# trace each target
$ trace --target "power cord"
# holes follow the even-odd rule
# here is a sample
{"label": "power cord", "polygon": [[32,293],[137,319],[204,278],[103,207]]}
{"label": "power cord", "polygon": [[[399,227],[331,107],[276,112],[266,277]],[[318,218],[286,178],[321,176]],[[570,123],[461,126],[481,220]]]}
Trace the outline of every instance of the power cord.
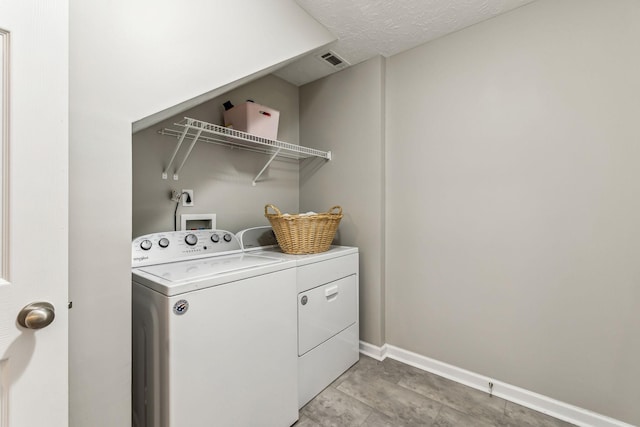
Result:
{"label": "power cord", "polygon": [[181,201],[183,195],[186,195],[186,201],[187,203],[191,203],[191,197],[189,193],[187,192],[182,192],[177,198],[176,206],[174,212],[174,231],[177,231],[177,211]]}

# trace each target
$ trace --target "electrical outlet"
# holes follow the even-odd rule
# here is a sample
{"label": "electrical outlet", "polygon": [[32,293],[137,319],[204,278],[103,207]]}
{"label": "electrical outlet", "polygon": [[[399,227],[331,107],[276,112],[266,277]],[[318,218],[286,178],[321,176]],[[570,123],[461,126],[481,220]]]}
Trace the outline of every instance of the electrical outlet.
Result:
{"label": "electrical outlet", "polygon": [[190,207],[194,206],[194,190],[190,189],[183,189],[182,192],[182,206],[186,207]]}

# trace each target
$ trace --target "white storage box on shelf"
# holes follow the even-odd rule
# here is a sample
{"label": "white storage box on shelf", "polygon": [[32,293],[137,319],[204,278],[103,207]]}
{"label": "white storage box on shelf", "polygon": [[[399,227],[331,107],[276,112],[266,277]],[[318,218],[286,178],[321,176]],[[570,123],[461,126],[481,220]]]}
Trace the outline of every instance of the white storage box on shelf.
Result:
{"label": "white storage box on shelf", "polygon": [[225,126],[244,132],[276,141],[277,137],[279,120],[279,111],[253,102],[246,102],[223,112]]}

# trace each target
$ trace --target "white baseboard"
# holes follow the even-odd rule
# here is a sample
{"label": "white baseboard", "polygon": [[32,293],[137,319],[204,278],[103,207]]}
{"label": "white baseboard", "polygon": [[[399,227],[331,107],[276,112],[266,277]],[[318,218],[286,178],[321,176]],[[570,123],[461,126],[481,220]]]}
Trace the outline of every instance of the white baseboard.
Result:
{"label": "white baseboard", "polygon": [[489,383],[493,384],[493,395],[579,426],[590,427],[635,427],[630,424],[569,404],[536,393],[442,362],[387,344],[380,347],[360,341],[360,353],[381,361],[387,357],[417,368],[443,377],[473,388],[489,393]]}
{"label": "white baseboard", "polygon": [[359,349],[360,353],[370,357],[376,360],[380,361],[384,360],[387,356],[387,346],[386,344],[381,347],[376,346],[365,342],[361,340],[359,344]]}

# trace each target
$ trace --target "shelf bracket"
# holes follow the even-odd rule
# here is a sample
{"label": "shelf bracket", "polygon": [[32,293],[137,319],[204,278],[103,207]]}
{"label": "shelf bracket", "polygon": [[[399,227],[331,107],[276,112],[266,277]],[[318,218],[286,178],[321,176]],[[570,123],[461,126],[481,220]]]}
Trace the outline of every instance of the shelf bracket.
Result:
{"label": "shelf bracket", "polygon": [[256,186],[257,181],[259,178],[269,166],[272,162],[278,155],[280,153],[281,149],[280,148],[276,150],[276,151],[270,158],[263,168],[261,170],[256,176],[252,182],[252,186]]}
{"label": "shelf bracket", "polygon": [[179,174],[190,154],[195,145],[199,138],[202,133],[203,129],[199,128],[190,145],[180,165],[176,171],[173,176],[173,179],[177,181],[178,179]]}
{"label": "shelf bracket", "polygon": [[[162,173],[162,179],[167,179],[168,175],[168,171],[173,163],[178,152],[187,134],[189,128],[185,126],[185,127],[180,136],[167,167],[165,169]],[[176,179],[175,177],[174,175],[174,179]]]}

